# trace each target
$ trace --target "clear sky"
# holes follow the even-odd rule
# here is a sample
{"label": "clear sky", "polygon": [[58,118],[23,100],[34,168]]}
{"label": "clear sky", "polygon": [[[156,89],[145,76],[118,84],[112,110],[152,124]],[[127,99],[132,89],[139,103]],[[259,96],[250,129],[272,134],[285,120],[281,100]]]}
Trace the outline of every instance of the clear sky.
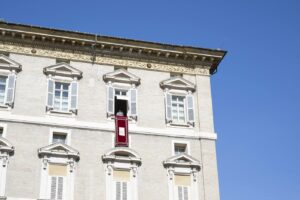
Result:
{"label": "clear sky", "polygon": [[219,67],[218,73],[212,77],[213,99],[216,131],[218,135],[217,145],[221,200],[300,200],[300,122],[299,118],[300,106],[299,80],[300,66],[299,60],[300,46],[300,0],[271,0],[234,1],[230,0],[166,1],[162,0],[138,1],[64,0],[39,1],[29,0],[22,0],[1,1],[1,9],[0,18],[13,22],[93,33],[105,35],[167,43],[212,48],[221,48],[229,52]]}

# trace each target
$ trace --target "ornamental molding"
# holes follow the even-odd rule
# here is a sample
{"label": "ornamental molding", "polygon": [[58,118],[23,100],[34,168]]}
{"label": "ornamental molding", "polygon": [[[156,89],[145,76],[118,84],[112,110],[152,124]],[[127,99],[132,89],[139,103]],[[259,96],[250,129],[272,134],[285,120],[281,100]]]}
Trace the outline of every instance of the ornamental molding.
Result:
{"label": "ornamental molding", "polygon": [[106,82],[112,81],[111,82],[127,83],[132,85],[132,84],[136,85],[136,86],[140,84],[140,78],[124,69],[119,69],[112,72],[106,73],[108,74],[103,75],[103,80]]}
{"label": "ornamental molding", "polygon": [[82,72],[79,70],[66,63],[57,63],[59,64],[52,65],[44,68],[43,71],[46,75],[50,75],[57,76],[55,75],[66,77],[76,78],[78,79],[82,78]]}
{"label": "ornamental molding", "polygon": [[6,139],[0,136],[0,155],[3,154],[10,155],[8,154],[13,154],[14,152],[14,148],[12,144]]}
{"label": "ornamental molding", "polygon": [[179,76],[175,77],[172,77],[166,80],[160,82],[160,87],[163,89],[177,89],[182,90],[195,91],[196,87],[195,84],[194,84],[187,80],[181,77],[177,77]]}
{"label": "ornamental molding", "polygon": [[202,65],[197,64],[192,66],[187,64],[159,62],[153,60],[139,59],[134,60],[129,57],[119,57],[108,57],[102,54],[95,55],[82,52],[82,51],[60,49],[56,48],[46,48],[38,47],[33,45],[15,44],[10,42],[6,42],[0,41],[0,51],[2,51],[33,56],[39,56],[44,57],[55,58],[66,59],[74,61],[86,62],[96,64],[106,65],[121,66],[148,70],[187,74],[202,75],[210,76],[210,69],[211,65],[209,63]]}
{"label": "ornamental molding", "polygon": [[22,65],[17,62],[2,54],[0,54],[0,69],[2,69],[11,71],[15,70],[14,71],[18,72],[22,70]]}
{"label": "ornamental molding", "polygon": [[80,157],[79,156],[79,152],[73,148],[65,144],[61,143],[56,143],[40,148],[38,151],[38,155],[41,157],[47,156],[52,157],[63,157],[72,158],[77,161],[78,161]]}
{"label": "ornamental molding", "polygon": [[123,163],[129,163],[137,165],[135,166],[140,166],[141,164],[141,158],[138,153],[131,149],[127,147],[118,147],[111,149],[105,153],[102,157],[103,162],[106,163],[114,163],[118,162]]}
{"label": "ornamental molding", "polygon": [[176,155],[169,158],[163,162],[164,167],[174,171],[174,168],[189,168],[193,171],[195,170],[199,171],[201,167],[201,165],[199,161],[191,156],[187,154],[183,153],[182,154]]}

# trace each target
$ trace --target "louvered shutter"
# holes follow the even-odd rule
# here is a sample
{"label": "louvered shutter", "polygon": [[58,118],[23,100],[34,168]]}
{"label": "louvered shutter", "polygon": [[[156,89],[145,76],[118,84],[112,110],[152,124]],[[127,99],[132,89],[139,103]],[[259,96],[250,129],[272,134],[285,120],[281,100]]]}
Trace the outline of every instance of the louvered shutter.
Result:
{"label": "louvered shutter", "polygon": [[187,115],[188,123],[192,125],[194,125],[195,120],[194,117],[194,101],[193,96],[192,94],[188,94],[186,97],[187,103],[186,102],[187,110]]}
{"label": "louvered shutter", "polygon": [[122,200],[127,200],[127,182],[122,182]]}
{"label": "louvered shutter", "polygon": [[184,200],[188,200],[188,187],[183,187]]}
{"label": "louvered shutter", "polygon": [[63,181],[64,183],[63,177],[58,177],[57,190],[57,200],[62,200],[63,198]]}
{"label": "louvered shutter", "polygon": [[110,86],[108,86],[107,89],[107,115],[110,116],[114,115],[114,88]]}
{"label": "louvered shutter", "polygon": [[53,108],[54,94],[54,81],[52,79],[48,79],[48,87],[47,102],[47,108],[49,109]]}
{"label": "louvered shutter", "polygon": [[57,177],[51,177],[51,188],[50,195],[50,199],[56,199],[57,187]]}
{"label": "louvered shutter", "polygon": [[165,95],[165,110],[166,114],[165,112],[166,118],[166,122],[169,123],[172,121],[172,116],[171,103],[172,95],[170,93],[166,92]]}
{"label": "louvered shutter", "polygon": [[116,182],[116,200],[121,200],[121,182]]}
{"label": "louvered shutter", "polygon": [[6,96],[6,104],[11,105],[12,107],[14,100],[15,86],[16,78],[16,74],[12,73],[13,74],[9,74],[8,77],[7,91]]}
{"label": "louvered shutter", "polygon": [[178,186],[178,200],[185,200],[181,197],[183,197],[183,190],[182,186]]}
{"label": "louvered shutter", "polygon": [[76,113],[77,109],[78,99],[78,83],[77,81],[73,81],[72,83],[71,81],[70,88],[70,110]]}
{"label": "louvered shutter", "polygon": [[137,90],[135,89],[131,89],[130,92],[130,114],[132,117],[136,117],[137,115]]}

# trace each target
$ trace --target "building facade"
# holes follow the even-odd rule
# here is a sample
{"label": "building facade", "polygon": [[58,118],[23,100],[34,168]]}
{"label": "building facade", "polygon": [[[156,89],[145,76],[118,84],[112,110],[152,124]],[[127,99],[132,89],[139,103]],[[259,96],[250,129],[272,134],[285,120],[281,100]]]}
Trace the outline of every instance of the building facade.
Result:
{"label": "building facade", "polygon": [[[10,23],[0,22],[0,199],[15,200],[51,199],[62,200],[219,200],[217,165],[215,143],[217,136],[214,129],[210,82],[211,75],[215,73],[219,64],[225,55],[226,51],[155,43],[117,38]],[[120,114],[127,119],[128,127],[122,129],[116,126],[116,119]],[[118,136],[129,136],[120,146]]]}

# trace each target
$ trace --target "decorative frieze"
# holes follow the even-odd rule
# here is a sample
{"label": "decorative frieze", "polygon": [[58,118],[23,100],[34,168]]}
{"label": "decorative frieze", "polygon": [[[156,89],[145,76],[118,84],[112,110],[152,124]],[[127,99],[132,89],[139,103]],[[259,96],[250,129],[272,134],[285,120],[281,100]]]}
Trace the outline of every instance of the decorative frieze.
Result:
{"label": "decorative frieze", "polygon": [[99,55],[95,55],[82,53],[78,51],[72,51],[68,50],[44,48],[21,45],[18,45],[2,41],[0,44],[0,51],[4,51],[21,54],[40,56],[45,57],[65,59],[84,62],[107,65],[122,66],[145,69],[149,70],[170,72],[175,73],[193,74],[204,75],[210,75],[209,70],[210,66],[196,66],[192,67],[183,65],[167,64],[152,62],[148,62],[141,60],[132,60],[125,57],[123,58],[119,58],[107,57]]}

